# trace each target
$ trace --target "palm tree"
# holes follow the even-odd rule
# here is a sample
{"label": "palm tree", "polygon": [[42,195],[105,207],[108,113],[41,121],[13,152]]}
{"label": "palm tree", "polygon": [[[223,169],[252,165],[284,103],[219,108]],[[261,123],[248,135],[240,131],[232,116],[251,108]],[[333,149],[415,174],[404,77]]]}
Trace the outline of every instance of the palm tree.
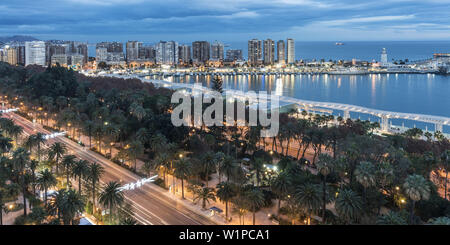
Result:
{"label": "palm tree", "polygon": [[73,155],[66,155],[62,160],[62,162],[61,163],[65,171],[66,175],[66,183],[68,187],[71,186],[70,179],[69,180],[71,173],[72,175],[72,167],[74,166],[76,157]]}
{"label": "palm tree", "polygon": [[277,177],[272,180],[270,185],[272,192],[273,192],[277,195],[278,199],[278,214],[279,214],[281,206],[281,202],[287,194],[291,186],[291,179],[288,173],[289,172],[282,171]]}
{"label": "palm tree", "polygon": [[222,152],[217,152],[216,155],[216,166],[219,179],[219,183],[222,182],[222,178],[221,165],[222,167],[224,160],[225,162],[226,155]]}
{"label": "palm tree", "polygon": [[78,190],[81,194],[82,190],[82,179],[88,174],[89,168],[89,162],[85,160],[81,160],[80,158],[80,160],[75,162],[72,168],[72,173],[76,179],[77,176],[78,178]]}
{"label": "palm tree", "polygon": [[44,191],[44,203],[47,203],[47,193],[48,189],[54,186],[56,186],[57,182],[57,181],[55,177],[52,172],[47,169],[45,169],[38,173],[37,180],[37,184],[38,188],[42,191]]}
{"label": "palm tree", "polygon": [[298,204],[295,199],[296,198],[290,198],[289,195],[287,200],[284,208],[285,208],[286,215],[291,219],[291,225],[295,225],[295,222],[299,217],[301,213],[301,210]]}
{"label": "palm tree", "polygon": [[100,193],[99,197],[99,201],[103,206],[108,208],[110,213],[110,223],[112,223],[112,219],[115,209],[123,205],[124,201],[124,196],[123,191],[122,193],[120,189],[121,185],[117,182],[115,181],[111,181],[105,186],[104,190]]}
{"label": "palm tree", "polygon": [[31,178],[32,185],[33,195],[36,195],[36,188],[35,184],[36,180],[36,169],[38,166],[39,162],[35,160],[30,160],[29,165],[29,167],[31,171],[31,175],[32,179]]}
{"label": "palm tree", "polygon": [[146,115],[147,114],[145,109],[140,105],[137,103],[135,102],[130,105],[129,110],[130,114],[134,115],[140,122]]}
{"label": "palm tree", "polygon": [[413,222],[413,214],[416,202],[422,200],[426,200],[429,198],[430,194],[430,186],[423,176],[417,175],[409,175],[405,180],[405,182],[403,186],[405,191],[405,194],[411,199],[412,203],[410,212],[410,216],[409,223],[412,224]]}
{"label": "palm tree", "polygon": [[234,185],[228,182],[222,182],[218,184],[217,185],[216,189],[217,187],[216,195],[219,199],[220,201],[225,202],[225,209],[226,221],[228,221],[228,203],[237,195],[236,188]]}
{"label": "palm tree", "polygon": [[163,174],[163,177],[164,185],[166,185],[166,174],[167,172],[170,168],[171,157],[167,153],[163,152],[163,153],[158,154],[156,158],[154,160],[154,164],[155,166],[159,166],[159,170],[162,170]]}
{"label": "palm tree", "polygon": [[449,226],[450,224],[450,218],[448,217],[437,217],[439,218],[435,218],[430,221],[432,222],[428,224],[435,225],[444,225]]}
{"label": "palm tree", "polygon": [[63,202],[61,206],[60,211],[62,213],[64,224],[72,224],[73,226],[73,221],[77,213],[79,213],[83,212],[85,205],[83,198],[79,193],[72,189],[65,191]]}
{"label": "palm tree", "polygon": [[6,194],[1,188],[0,190],[0,225],[3,225],[3,211],[5,208],[5,204],[4,199],[6,195]]}
{"label": "palm tree", "polygon": [[92,199],[93,209],[95,212],[95,198],[96,186],[102,175],[104,171],[104,168],[100,165],[99,164],[94,162],[89,165],[89,168],[87,173],[87,177],[91,184]]}
{"label": "palm tree", "polygon": [[232,213],[235,213],[239,215],[240,223],[242,225],[246,224],[245,223],[245,214],[247,213],[248,207],[248,202],[242,198],[242,194],[243,193],[239,194],[232,200],[234,209],[233,207]]}
{"label": "palm tree", "polygon": [[256,186],[258,186],[260,185],[261,173],[262,172],[264,171],[264,166],[265,162],[264,159],[260,158],[256,158],[253,162],[252,160],[252,167],[255,172],[256,176]]}
{"label": "palm tree", "polygon": [[355,172],[355,177],[358,183],[359,182],[364,188],[364,202],[366,202],[366,194],[367,188],[372,187],[370,186],[375,186],[376,182],[375,173],[376,170],[373,164],[369,162],[360,162],[360,164],[356,167]]}
{"label": "palm tree", "polygon": [[119,225],[138,225],[137,221],[133,218],[131,217],[127,217],[125,218],[120,220]]}
{"label": "palm tree", "polygon": [[226,177],[227,175],[227,182],[229,182],[230,178],[232,178],[234,175],[236,171],[235,171],[238,166],[237,165],[234,161],[232,157],[228,156],[225,156],[219,167],[219,170],[221,174],[225,174]]}
{"label": "palm tree", "polygon": [[144,148],[141,142],[139,141],[134,141],[130,143],[128,148],[127,151],[129,157],[134,163],[134,171],[138,170],[137,169],[137,158],[138,156],[143,154],[144,152]]}
{"label": "palm tree", "polygon": [[376,224],[381,225],[407,225],[407,222],[405,218],[397,212],[390,211],[386,214],[382,215],[377,218]]}
{"label": "palm tree", "polygon": [[37,146],[37,149],[38,161],[40,161],[41,149],[41,144],[43,144],[46,140],[43,133],[38,132],[38,133],[35,134],[33,140],[34,144],[33,145]]}
{"label": "palm tree", "polygon": [[67,150],[66,146],[62,143],[58,142],[56,142],[50,146],[49,153],[49,159],[54,160],[56,163],[56,172],[58,175],[59,164],[59,160],[63,157]]}
{"label": "palm tree", "polygon": [[256,188],[253,188],[249,190],[244,192],[244,197],[249,209],[249,211],[251,211],[253,215],[253,225],[255,225],[255,215],[258,210],[264,205],[264,195],[260,189]]}
{"label": "palm tree", "polygon": [[13,156],[12,163],[13,168],[16,172],[18,176],[19,185],[22,187],[23,200],[24,210],[24,216],[28,215],[27,214],[26,206],[26,194],[28,187],[29,182],[26,175],[27,175],[26,168],[28,167],[30,160],[30,154],[23,148],[18,148],[17,150],[13,152]]}
{"label": "palm tree", "polygon": [[34,135],[29,135],[23,143],[23,147],[27,148],[29,151],[31,153],[34,146]]}
{"label": "palm tree", "polygon": [[10,138],[6,137],[4,137],[0,132],[0,153],[3,155],[8,152],[9,152],[13,145],[11,144],[12,140]]}
{"label": "palm tree", "polygon": [[208,187],[209,179],[209,175],[211,171],[215,169],[216,163],[216,158],[214,153],[212,152],[208,152],[204,154],[202,158],[203,170],[205,174],[206,182],[206,187]]}
{"label": "palm tree", "polygon": [[181,179],[182,189],[182,199],[184,199],[184,180],[185,180],[191,175],[192,169],[191,171],[192,166],[191,162],[186,159],[182,158],[175,162],[174,167],[174,176],[177,178]]}
{"label": "palm tree", "polygon": [[298,204],[305,212],[308,216],[307,223],[309,226],[311,223],[311,219],[312,213],[313,213],[320,209],[322,202],[321,197],[322,199],[322,195],[320,187],[317,185],[309,183],[305,183],[307,184],[301,185],[296,189],[295,194],[295,199]]}
{"label": "palm tree", "polygon": [[362,209],[362,203],[361,199],[356,193],[349,189],[344,189],[339,192],[335,202],[335,208],[338,215],[348,223],[352,222],[353,221],[358,217]]}
{"label": "palm tree", "polygon": [[62,212],[62,207],[64,203],[66,189],[61,189],[53,193],[49,203],[48,202],[47,208],[50,215],[54,216],[56,215],[58,220],[62,219],[61,218]]}
{"label": "palm tree", "polygon": [[88,120],[89,121],[84,122],[83,129],[84,133],[88,136],[89,140],[89,148],[92,148],[92,139],[94,128],[94,123],[92,121]]}
{"label": "palm tree", "polygon": [[448,177],[448,173],[450,170],[450,150],[447,150],[442,153],[440,158],[441,162],[442,168],[445,172],[444,189],[444,199],[448,199],[447,191]]}
{"label": "palm tree", "polygon": [[384,190],[386,189],[386,187],[390,185],[393,181],[395,177],[393,168],[389,162],[380,162],[382,163],[378,164],[376,174],[376,179],[379,186]]}
{"label": "palm tree", "polygon": [[322,222],[325,222],[325,215],[327,199],[327,192],[328,194],[327,188],[326,179],[329,174],[333,171],[334,166],[334,159],[330,156],[327,154],[320,154],[318,160],[319,158],[319,160],[316,165],[317,169],[322,176],[323,176],[322,181]]}
{"label": "palm tree", "polygon": [[151,137],[151,133],[148,129],[144,128],[140,128],[136,133],[136,139],[143,143],[144,145],[150,142]]}
{"label": "palm tree", "polygon": [[17,145],[18,143],[18,138],[23,132],[23,127],[22,127],[18,125],[14,125],[11,129],[10,133],[13,138],[16,143]]}
{"label": "palm tree", "polygon": [[216,199],[213,188],[205,187],[202,188],[202,189],[194,193],[195,194],[194,198],[194,202],[198,200],[201,200],[202,202],[202,208],[205,209],[206,209],[206,203],[210,204],[209,203],[210,199],[211,200],[215,201]]}

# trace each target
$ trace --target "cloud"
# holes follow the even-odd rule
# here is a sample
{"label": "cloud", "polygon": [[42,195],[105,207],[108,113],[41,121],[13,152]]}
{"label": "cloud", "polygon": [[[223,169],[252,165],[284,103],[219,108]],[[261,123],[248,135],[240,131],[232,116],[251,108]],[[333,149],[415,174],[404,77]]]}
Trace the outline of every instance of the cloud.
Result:
{"label": "cloud", "polygon": [[254,37],[280,39],[289,36],[300,40],[308,38],[329,39],[330,33],[351,33],[351,38],[371,40],[373,36],[387,40],[398,39],[398,33],[407,33],[409,38],[421,31],[428,38],[447,38],[441,31],[448,32],[450,7],[449,0],[420,1],[416,0],[385,0],[362,2],[358,0],[189,0],[50,0],[2,0],[0,7],[0,35],[30,34],[58,39],[61,35],[97,39],[115,39],[119,37],[126,39],[132,36],[137,40],[141,36],[150,39],[174,39],[181,36],[191,39],[215,39],[224,37],[230,40],[236,39],[243,40]]}
{"label": "cloud", "polygon": [[75,4],[92,5],[108,6],[115,5],[125,5],[136,4],[144,2],[144,0],[100,0],[67,0],[67,1]]}
{"label": "cloud", "polygon": [[411,19],[415,17],[414,15],[401,15],[399,16],[379,16],[363,17],[359,17],[346,19],[342,19],[323,21],[316,22],[315,24],[319,25],[328,26],[340,26],[349,24],[368,23],[396,21],[407,20]]}

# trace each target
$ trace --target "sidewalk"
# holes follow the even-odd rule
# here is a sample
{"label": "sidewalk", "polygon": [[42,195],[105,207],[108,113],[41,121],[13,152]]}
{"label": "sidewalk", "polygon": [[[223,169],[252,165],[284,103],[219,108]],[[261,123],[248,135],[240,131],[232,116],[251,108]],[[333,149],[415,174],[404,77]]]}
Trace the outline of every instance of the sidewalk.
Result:
{"label": "sidewalk", "polygon": [[[185,180],[184,186],[185,188],[185,200],[182,199],[181,180],[176,180],[175,189],[175,196],[172,191],[166,190],[160,187],[165,195],[173,200],[181,203],[190,209],[195,212],[203,215],[211,219],[219,224],[228,225],[239,225],[239,216],[235,214],[232,214],[233,204],[231,203],[228,204],[228,218],[232,217],[232,220],[230,222],[226,222],[225,217],[225,203],[220,202],[218,198],[216,198],[216,201],[210,201],[210,204],[206,203],[206,211],[201,206],[201,200],[196,205],[193,201],[193,196],[192,192],[187,191],[187,185]],[[276,225],[268,218],[268,214],[275,214],[277,211],[277,206],[275,201],[273,207],[263,209],[256,213],[255,220],[256,225]],[[244,214],[244,224],[251,225],[253,221],[252,214],[251,212]],[[209,187],[215,187],[218,182],[217,175],[211,175],[212,179],[209,182]],[[224,211],[220,214],[215,214],[208,208],[215,207],[219,208]],[[170,175],[166,175],[166,182],[170,185],[172,185],[173,177]]]}

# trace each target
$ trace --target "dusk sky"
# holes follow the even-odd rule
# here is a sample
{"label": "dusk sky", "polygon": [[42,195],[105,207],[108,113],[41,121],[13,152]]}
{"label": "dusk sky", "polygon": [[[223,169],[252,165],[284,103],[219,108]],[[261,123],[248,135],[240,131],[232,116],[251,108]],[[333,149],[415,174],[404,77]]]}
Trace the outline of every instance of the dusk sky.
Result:
{"label": "dusk sky", "polygon": [[276,40],[291,37],[299,41],[395,40],[450,40],[450,0],[423,0],[419,1],[397,0],[362,1],[358,0],[271,0],[193,0],[189,1],[177,0],[1,0],[0,5],[0,36],[21,35],[30,35],[42,39],[68,39],[94,42],[104,40],[140,40],[146,42],[162,40],[176,40],[189,42],[195,40],[243,41],[253,38],[271,38]]}

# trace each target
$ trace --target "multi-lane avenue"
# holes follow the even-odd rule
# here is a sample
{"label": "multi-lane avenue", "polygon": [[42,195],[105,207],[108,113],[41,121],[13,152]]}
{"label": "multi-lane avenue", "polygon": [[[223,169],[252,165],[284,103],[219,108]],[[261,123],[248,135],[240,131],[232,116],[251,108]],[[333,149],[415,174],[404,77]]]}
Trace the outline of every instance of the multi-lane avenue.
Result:
{"label": "multi-lane avenue", "polygon": [[[166,196],[163,189],[151,183],[145,183],[142,187],[132,190],[125,191],[125,199],[132,205],[135,219],[143,224],[150,225],[200,225],[217,224],[204,216],[193,211],[187,207],[180,201]],[[103,166],[105,171],[101,178],[101,183],[106,183],[110,181],[118,181],[124,184],[133,183],[141,179],[140,177],[130,171],[119,166],[111,161],[96,153],[86,149],[78,144],[62,136],[47,140],[46,145],[50,145],[57,141],[65,144],[69,153],[74,155],[81,159],[93,162],[97,162]],[[24,118],[14,113],[6,113],[1,116],[10,118],[18,125],[23,127],[25,136],[39,132],[47,134],[52,133],[43,128],[40,124],[31,122]]]}

